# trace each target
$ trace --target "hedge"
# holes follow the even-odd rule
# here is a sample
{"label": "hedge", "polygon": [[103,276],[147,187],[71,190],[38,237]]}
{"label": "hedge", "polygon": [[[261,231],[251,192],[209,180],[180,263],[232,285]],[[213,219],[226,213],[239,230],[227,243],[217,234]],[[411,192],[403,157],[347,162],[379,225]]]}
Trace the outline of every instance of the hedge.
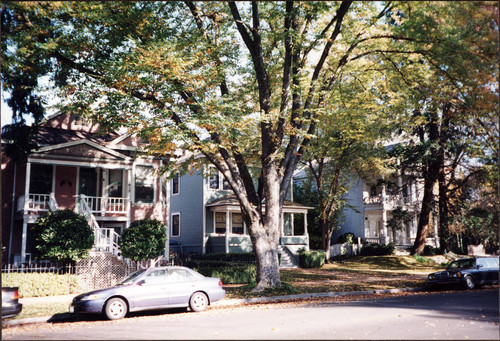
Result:
{"label": "hedge", "polygon": [[34,297],[40,297],[58,295],[62,295],[75,294],[81,292],[78,276],[73,274],[36,273],[2,273],[2,287],[8,286],[19,287],[19,294],[21,298]]}
{"label": "hedge", "polygon": [[303,251],[299,253],[299,263],[300,267],[305,268],[318,268],[323,266],[325,261],[325,256],[326,258],[325,252],[322,250],[312,250],[310,251]]}

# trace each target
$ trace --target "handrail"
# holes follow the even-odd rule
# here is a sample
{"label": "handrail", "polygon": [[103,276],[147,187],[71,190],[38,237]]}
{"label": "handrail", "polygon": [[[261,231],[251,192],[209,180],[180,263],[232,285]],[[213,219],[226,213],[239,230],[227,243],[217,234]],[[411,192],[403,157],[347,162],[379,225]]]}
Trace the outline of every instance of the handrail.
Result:
{"label": "handrail", "polygon": [[120,252],[118,244],[119,236],[112,228],[101,228],[98,223],[87,202],[85,195],[81,194],[80,197],[80,211],[88,220],[94,231],[95,239],[94,243],[96,248],[111,252],[115,255],[119,255]]}

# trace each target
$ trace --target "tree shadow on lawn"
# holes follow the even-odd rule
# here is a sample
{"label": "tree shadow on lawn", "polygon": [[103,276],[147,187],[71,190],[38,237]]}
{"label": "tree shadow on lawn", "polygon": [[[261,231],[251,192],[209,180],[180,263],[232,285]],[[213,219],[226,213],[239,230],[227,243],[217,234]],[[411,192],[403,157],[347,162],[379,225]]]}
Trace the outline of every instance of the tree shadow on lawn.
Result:
{"label": "tree shadow on lawn", "polygon": [[[46,322],[55,324],[60,323],[89,322],[96,322],[100,321],[105,322],[107,321],[112,322],[109,320],[102,314],[87,314],[71,313],[67,313],[63,313],[55,314]],[[128,313],[124,319],[142,317],[151,317],[163,315],[168,314],[173,314],[184,313],[188,312],[188,308],[171,308],[169,309],[148,310],[137,312]]]}

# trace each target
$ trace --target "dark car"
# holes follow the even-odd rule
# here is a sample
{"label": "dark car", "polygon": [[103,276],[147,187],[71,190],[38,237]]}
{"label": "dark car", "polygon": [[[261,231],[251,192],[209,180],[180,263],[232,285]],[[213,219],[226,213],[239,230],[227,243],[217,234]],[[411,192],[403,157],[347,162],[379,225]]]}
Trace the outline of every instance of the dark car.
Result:
{"label": "dark car", "polygon": [[453,261],[447,267],[445,271],[428,274],[428,283],[432,286],[444,284],[460,284],[464,286],[468,289],[473,289],[477,286],[488,284],[499,284],[499,257],[474,257],[472,258],[464,258]]}
{"label": "dark car", "polygon": [[109,319],[113,320],[122,318],[129,312],[168,308],[189,307],[193,311],[199,312],[205,310],[212,302],[225,298],[225,291],[219,278],[206,277],[186,267],[170,266],[145,269],[134,272],[117,285],[113,287],[89,292],[75,297],[70,306],[70,313],[90,313],[103,314]]}
{"label": "dark car", "polygon": [[18,287],[2,287],[2,319],[15,316],[20,313],[22,309],[22,304],[18,303],[19,298],[19,294]]}

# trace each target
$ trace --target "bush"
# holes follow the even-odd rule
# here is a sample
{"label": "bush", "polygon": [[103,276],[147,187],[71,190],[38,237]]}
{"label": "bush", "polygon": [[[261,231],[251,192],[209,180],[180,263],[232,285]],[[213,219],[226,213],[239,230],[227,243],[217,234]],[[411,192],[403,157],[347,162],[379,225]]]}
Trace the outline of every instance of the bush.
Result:
{"label": "bush", "polygon": [[165,251],[166,235],[166,229],[162,222],[157,220],[146,219],[142,220],[137,220],[131,223],[130,227],[123,232],[119,244],[123,256],[134,261],[140,261],[152,259],[162,255]]}
{"label": "bush", "polygon": [[207,277],[217,277],[221,279],[224,284],[244,284],[256,282],[256,266],[253,264],[244,264],[215,261],[206,261],[202,262],[199,262],[192,268],[196,271]]}
{"label": "bush", "polygon": [[388,244],[375,244],[373,243],[369,244],[365,244],[361,250],[360,255],[365,256],[373,256],[390,255],[394,254],[395,250],[395,246],[392,242]]}
{"label": "bush", "polygon": [[94,233],[84,216],[78,214],[70,210],[59,210],[55,211],[50,211],[41,215],[37,220],[32,229],[35,241],[35,250],[34,254],[36,259],[44,259],[56,262],[69,263],[75,262],[79,259],[86,257],[94,242]]}
{"label": "bush", "polygon": [[193,260],[203,260],[205,261],[209,260],[229,262],[243,262],[247,263],[256,261],[255,253],[251,252],[246,253],[213,253],[202,255],[195,255],[190,258]]}
{"label": "bush", "polygon": [[429,245],[425,245],[424,250],[424,255],[429,255],[427,256],[433,255],[437,255],[442,254],[441,250],[438,248],[433,247]]}
{"label": "bush", "polygon": [[305,268],[318,268],[323,266],[325,261],[325,252],[322,250],[317,250],[305,251],[301,250],[300,252],[299,250],[299,263],[300,267]]}
{"label": "bush", "polygon": [[59,295],[75,294],[81,292],[78,275],[46,273],[9,273],[11,274],[2,273],[2,286],[14,286],[19,287],[19,293],[21,298],[34,297],[39,297]]}
{"label": "bush", "polygon": [[349,232],[338,237],[335,243],[336,244],[341,244],[348,243],[351,245],[355,243],[356,242],[357,244],[357,239],[356,239],[354,234]]}

